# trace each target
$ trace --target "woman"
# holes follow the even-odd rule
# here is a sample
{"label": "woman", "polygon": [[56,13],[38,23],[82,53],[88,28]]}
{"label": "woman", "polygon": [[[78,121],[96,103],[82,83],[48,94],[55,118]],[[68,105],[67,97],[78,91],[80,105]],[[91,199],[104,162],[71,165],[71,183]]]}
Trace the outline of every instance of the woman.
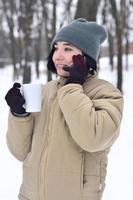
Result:
{"label": "woman", "polygon": [[100,200],[105,186],[105,182],[107,163],[107,157],[111,147],[115,141],[119,134],[121,120],[123,107],[123,99],[120,91],[107,81],[98,79],[96,71],[97,67],[96,63],[99,55],[101,43],[105,40],[107,35],[104,27],[99,25],[95,22],[89,22],[84,19],[78,19],[73,21],[62,29],[56,34],[52,44],[52,48],[48,58],[48,68],[60,76],[57,80],[51,81],[44,85],[43,92],[43,98],[42,111],[39,113],[27,113],[23,107],[25,101],[19,90],[20,84],[16,83],[8,92],[5,98],[10,108],[7,136],[7,143],[10,150],[17,159],[23,162],[23,181],[20,189],[19,200]]}

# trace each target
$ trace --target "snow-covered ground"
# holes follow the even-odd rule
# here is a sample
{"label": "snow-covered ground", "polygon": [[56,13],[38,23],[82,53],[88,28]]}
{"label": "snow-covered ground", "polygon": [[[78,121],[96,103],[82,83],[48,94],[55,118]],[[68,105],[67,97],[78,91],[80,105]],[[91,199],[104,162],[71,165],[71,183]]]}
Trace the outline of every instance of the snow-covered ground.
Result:
{"label": "snow-covered ground", "polygon": [[[124,71],[123,74],[123,84],[124,106],[124,111],[122,123],[121,128],[120,136],[112,148],[112,150],[110,153],[109,157],[108,172],[106,182],[106,188],[104,193],[103,200],[132,200],[133,198],[132,185],[133,187],[133,161],[132,157],[133,151],[133,130],[132,126],[133,122],[133,80],[132,76],[133,72],[133,55],[129,55],[129,70],[128,72]],[[108,60],[104,59],[102,59],[100,63],[102,67],[100,71],[99,76],[104,79],[108,80],[114,84],[115,86],[116,76],[116,72],[111,73],[108,69],[107,64],[108,66]]]}
{"label": "snow-covered ground", "polygon": [[[103,200],[132,200],[133,198],[132,185],[133,187],[133,161],[132,157],[133,149],[133,133],[132,129],[133,119],[133,77],[132,79],[133,73],[133,58],[132,60],[133,54],[129,58],[129,64],[130,64],[128,72],[124,71],[123,76],[124,80],[123,85],[123,92],[125,101],[124,108],[124,113],[122,123],[120,136],[112,148],[112,150],[109,155],[109,160],[107,177],[106,182],[106,188],[103,196]],[[8,115],[8,108],[4,99],[5,94],[12,85],[12,68],[13,67],[9,66],[4,69],[0,69],[0,200],[17,200],[18,193],[21,182],[21,176],[22,172],[21,170],[22,164],[13,157],[9,152],[6,145],[6,135]],[[104,58],[100,60],[100,69],[99,77],[107,80],[111,82],[116,86],[116,71],[110,72],[109,68],[108,59]],[[37,81],[45,83],[46,79],[44,72],[39,80],[36,80],[33,75],[33,82]]]}

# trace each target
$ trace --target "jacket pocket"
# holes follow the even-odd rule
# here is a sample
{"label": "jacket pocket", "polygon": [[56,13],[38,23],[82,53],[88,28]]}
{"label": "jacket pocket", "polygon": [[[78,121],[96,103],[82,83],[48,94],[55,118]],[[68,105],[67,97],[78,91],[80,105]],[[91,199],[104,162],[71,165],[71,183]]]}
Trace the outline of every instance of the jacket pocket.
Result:
{"label": "jacket pocket", "polygon": [[36,182],[36,171],[33,169],[34,168],[26,165],[23,165],[23,172],[22,183],[20,189],[20,198],[21,196],[20,200],[22,197],[22,200],[24,199],[25,200],[25,199],[28,200],[32,200],[33,197],[35,192],[36,192],[35,184]]}
{"label": "jacket pocket", "polygon": [[100,176],[96,176],[86,175],[88,176],[84,176],[83,192],[83,200],[89,200],[87,199],[96,200],[101,200],[103,191],[104,191],[105,184],[104,182],[104,178],[101,182],[101,178]]}
{"label": "jacket pocket", "polygon": [[94,153],[85,153],[84,167],[83,182],[83,200],[89,200],[87,199],[94,200],[100,200],[105,187],[106,168],[107,166],[106,152],[98,152]]}

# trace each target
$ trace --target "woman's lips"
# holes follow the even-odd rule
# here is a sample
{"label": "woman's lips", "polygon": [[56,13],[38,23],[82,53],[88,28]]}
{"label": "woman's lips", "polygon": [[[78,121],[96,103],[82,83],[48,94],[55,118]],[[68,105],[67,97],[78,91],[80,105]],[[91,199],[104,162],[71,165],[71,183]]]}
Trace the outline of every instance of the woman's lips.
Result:
{"label": "woman's lips", "polygon": [[68,65],[64,64],[56,64],[55,66],[59,68],[67,67],[71,67],[72,65],[73,64]]}

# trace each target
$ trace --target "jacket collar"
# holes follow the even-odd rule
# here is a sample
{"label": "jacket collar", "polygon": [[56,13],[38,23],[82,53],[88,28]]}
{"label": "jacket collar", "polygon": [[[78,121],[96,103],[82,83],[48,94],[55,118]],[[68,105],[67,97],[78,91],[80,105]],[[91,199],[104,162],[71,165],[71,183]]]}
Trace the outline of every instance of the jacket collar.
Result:
{"label": "jacket collar", "polygon": [[[65,83],[65,81],[68,79],[65,77],[59,76],[58,79],[58,84],[61,88]],[[87,81],[91,78],[95,78],[97,76],[97,72],[96,71],[94,75],[88,74],[86,80]]]}
{"label": "jacket collar", "polygon": [[66,80],[68,79],[65,77],[60,76],[59,78],[58,76],[58,85],[63,86],[64,85]]}

